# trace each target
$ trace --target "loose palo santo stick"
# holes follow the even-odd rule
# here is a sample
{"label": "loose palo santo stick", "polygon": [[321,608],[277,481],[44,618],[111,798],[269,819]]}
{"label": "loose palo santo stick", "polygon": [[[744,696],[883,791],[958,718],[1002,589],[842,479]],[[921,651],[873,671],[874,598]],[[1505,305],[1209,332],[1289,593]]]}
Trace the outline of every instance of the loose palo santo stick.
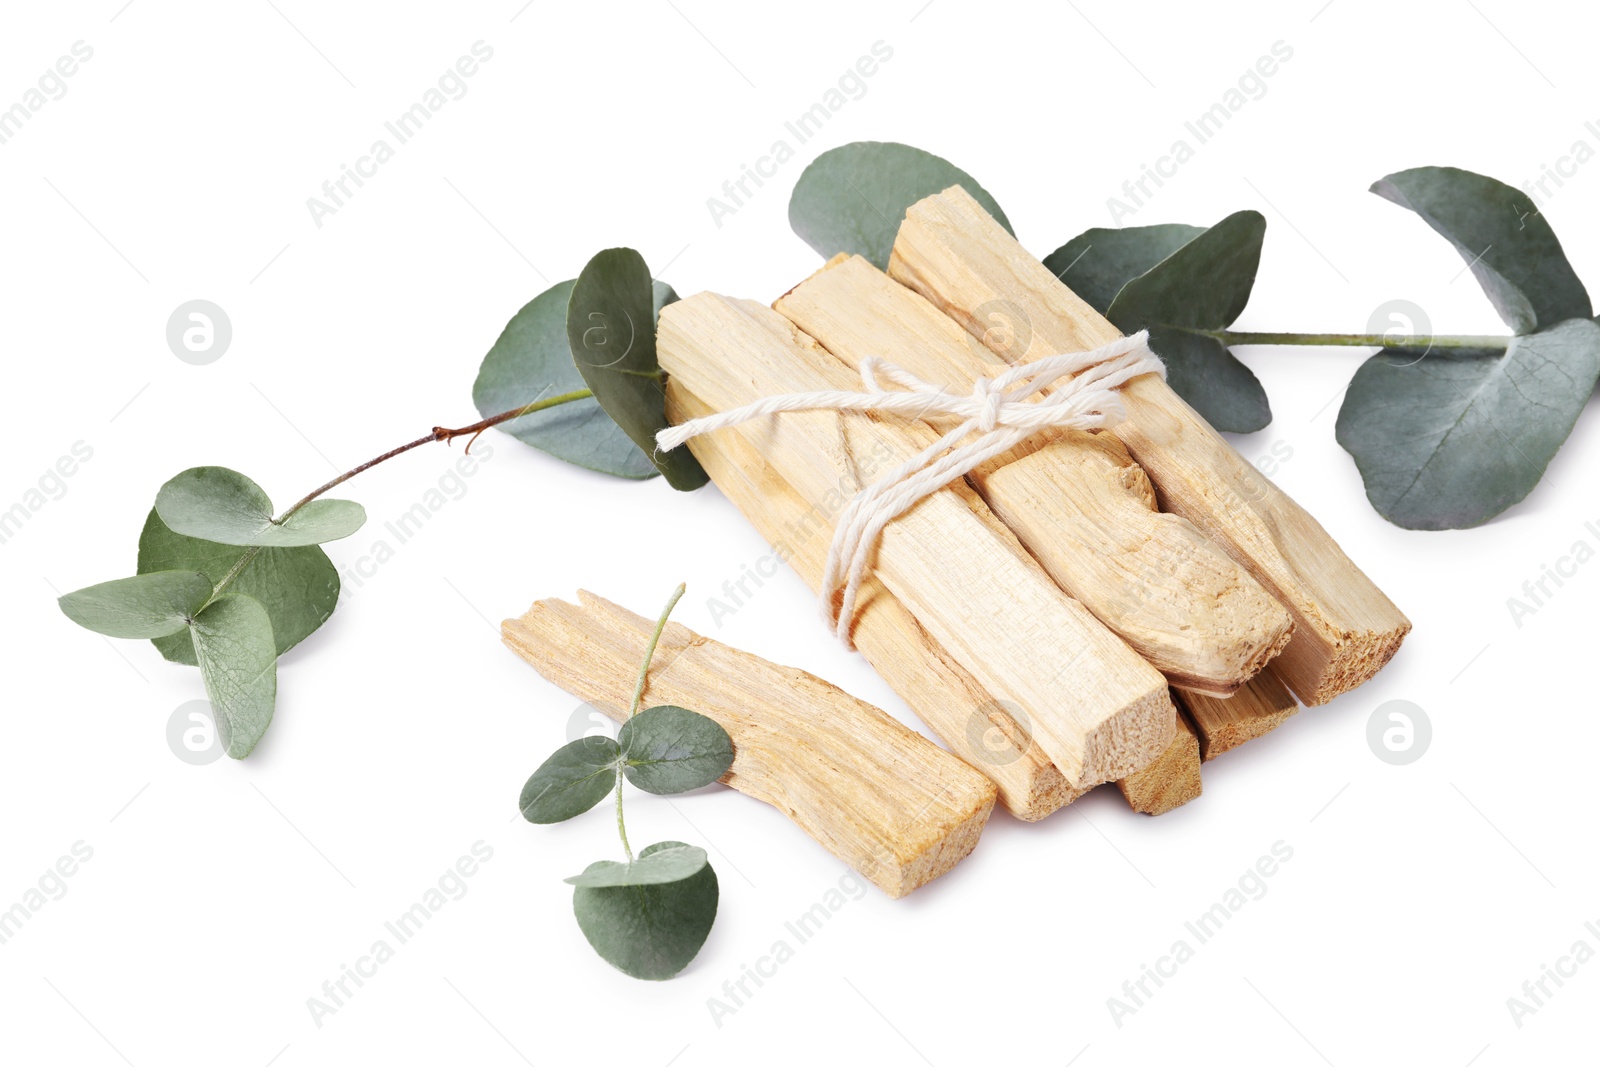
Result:
{"label": "loose palo santo stick", "polygon": [[[970,473],[968,480],[1057,583],[1177,686],[1226,697],[1253,676],[1290,640],[1290,615],[1252,577],[1183,518],[1157,511],[1150,482],[1115,436],[1049,428]],[[874,355],[901,365],[916,376],[951,393],[967,394],[976,379],[997,377],[1008,364],[918,294],[897,283],[860,256],[838,258],[775,302],[774,306],[852,370]]]}
{"label": "loose palo santo stick", "polygon": [[[1129,418],[1112,429],[1153,480],[1164,509],[1183,516],[1243,566],[1292,613],[1296,631],[1276,663],[1281,677],[1307,705],[1321,704],[1367,680],[1390,659],[1411,627],[1409,621],[1343,553],[1324,528],[1250,464],[1156,375],[1146,375],[1129,383],[1123,391]],[[1119,332],[1030,255],[961,188],[954,187],[910,207],[889,260],[889,275],[933,302],[1008,361],[1028,361],[1060,352],[1094,349],[1115,339]],[[990,329],[989,315],[1010,317],[1014,337],[1002,337]]]}
{"label": "loose palo santo stick", "polygon": [[1260,675],[1228,699],[1218,699],[1207,695],[1180,690],[1177,697],[1194,723],[1198,732],[1202,759],[1209,761],[1217,755],[1273,730],[1299,709],[1298,702],[1270,669]]}
{"label": "loose palo santo stick", "polygon": [[[1080,788],[1120,778],[1152,761],[1171,741],[1174,711],[1163,678],[1076,602],[1062,593],[964,482],[930,493],[885,527],[875,549],[875,574],[931,636],[992,695],[1016,703],[1030,720],[1033,738],[1070,783]],[[658,358],[665,373],[718,412],[776,395],[852,388],[851,376],[836,361],[812,351],[816,343],[775,312],[755,302],[702,293],[671,304],[661,314],[657,337]],[[935,434],[922,424],[839,411],[796,411],[716,431],[742,434],[805,499],[835,511],[871,480],[933,442]]]}
{"label": "loose palo santo stick", "polygon": [[[813,838],[892,897],[900,897],[951,869],[974,848],[995,802],[995,788],[988,779],[878,709],[803,671],[781,666],[701,636],[674,622],[663,632],[644,688],[642,707],[668,703],[692,709],[717,721],[734,741],[735,758],[725,783],[780,809]],[[544,676],[618,721],[625,718],[653,622],[582,590],[579,606],[555,599],[536,602],[524,616],[502,623],[503,641]]]}
{"label": "loose palo santo stick", "polygon": [[1201,794],[1200,745],[1194,730],[1187,717],[1180,711],[1177,716],[1178,729],[1174,741],[1159,758],[1147,767],[1120,781],[1118,785],[1130,806],[1136,811],[1151,815],[1164,814],[1196,798]]}
{"label": "loose palo santo stick", "polygon": [[[953,753],[994,781],[1002,804],[1018,819],[1035,822],[1078,797],[1086,790],[1071,786],[1008,710],[939,647],[896,598],[873,577],[862,588],[854,631],[855,645],[877,672]],[[721,492],[748,518],[781,561],[789,563],[815,592],[820,585],[834,517],[808,504],[739,433],[718,433],[691,440],[689,447]],[[688,393],[677,379],[667,380],[667,416],[673,424],[713,413],[708,406]]]}

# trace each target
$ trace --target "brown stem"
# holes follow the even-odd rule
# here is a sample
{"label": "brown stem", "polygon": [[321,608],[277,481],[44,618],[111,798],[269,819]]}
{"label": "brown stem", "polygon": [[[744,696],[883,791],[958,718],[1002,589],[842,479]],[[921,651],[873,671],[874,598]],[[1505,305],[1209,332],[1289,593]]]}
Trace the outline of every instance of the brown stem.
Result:
{"label": "brown stem", "polygon": [[[478,435],[490,428],[526,415],[574,401],[593,397],[589,389],[580,389],[533,402],[489,417],[467,426],[453,429],[436,426],[427,435],[392,449],[341,474],[300,499],[272,521],[276,524],[281,524],[306,505],[342,483],[367,470],[397,456],[428,443],[450,441],[457,437],[470,435],[472,439],[467,446],[468,451]],[[208,603],[215,600],[242,572],[260,551],[260,546],[251,546],[215,586]]]}
{"label": "brown stem", "polygon": [[[427,443],[449,441],[457,437],[471,435],[474,441],[485,430],[528,414],[573,401],[593,397],[589,389],[580,389],[544,399],[489,417],[467,426],[454,429],[435,426],[429,434],[386,452],[338,476],[306,495],[272,521],[280,525],[308,503],[353,477],[381,463]],[[472,440],[466,448],[470,451]]]}

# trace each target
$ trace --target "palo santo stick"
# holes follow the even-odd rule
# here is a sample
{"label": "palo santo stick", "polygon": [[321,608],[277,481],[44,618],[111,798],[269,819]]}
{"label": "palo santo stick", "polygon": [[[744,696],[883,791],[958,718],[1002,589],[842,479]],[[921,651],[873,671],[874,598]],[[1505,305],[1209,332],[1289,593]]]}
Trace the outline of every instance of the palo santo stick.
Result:
{"label": "palo santo stick", "polygon": [[[1049,428],[972,472],[968,480],[1057,583],[1166,676],[1173,685],[1221,696],[1231,694],[1259,671],[1288,642],[1292,626],[1289,614],[1244,570],[1181,517],[1157,511],[1150,482],[1115,436]],[[887,359],[950,393],[969,393],[974,379],[999,376],[1008,365],[950,318],[861,257],[839,257],[775,302],[774,307],[852,369],[871,355]]]}
{"label": "palo santo stick", "polygon": [[[1085,792],[1070,786],[1009,712],[943,651],[884,586],[870,577],[863,587],[853,634],[857,647],[878,672],[953,752],[996,782],[1002,803],[1019,819],[1039,820]],[[689,446],[717,486],[773,547],[777,560],[791,564],[814,592],[820,584],[831,527],[831,515],[808,505],[741,434],[725,433],[694,438]],[[1182,721],[1170,744],[1150,765],[1117,783],[1136,810],[1161,815],[1199,795],[1199,757],[1193,729]],[[666,389],[668,421],[677,423],[711,414],[712,408],[688,392],[677,378],[669,378]]]}
{"label": "palo santo stick", "polygon": [[[1296,629],[1275,664],[1281,677],[1307,705],[1321,704],[1367,680],[1390,659],[1411,627],[1408,620],[1345,555],[1324,528],[1242,457],[1159,377],[1146,374],[1122,389],[1129,418],[1112,429],[1152,479],[1164,509],[1183,516],[1240,563],[1292,613]],[[900,229],[889,263],[889,275],[926,297],[1008,361],[1028,361],[1060,352],[1094,349],[1115,339],[1119,332],[1028,253],[961,188],[954,187],[911,206]],[[990,329],[989,315],[1011,317],[1015,344]]]}
{"label": "palo santo stick", "polygon": [[1177,715],[1178,728],[1174,740],[1158,759],[1147,767],[1120,781],[1118,785],[1130,806],[1136,811],[1151,815],[1164,814],[1198,797],[1202,790],[1200,771],[1200,745],[1193,726],[1181,711]]}
{"label": "palo santo stick", "polygon": [[[932,493],[886,526],[875,550],[875,574],[934,639],[996,698],[1015,702],[1030,720],[1033,738],[1072,785],[1084,787],[1122,777],[1153,760],[1171,740],[1172,707],[1163,678],[1076,602],[1061,592],[968,486],[961,482]],[[838,363],[811,350],[816,343],[775,312],[759,303],[703,293],[669,305],[661,315],[656,344],[661,365],[666,374],[717,411],[723,411],[778,394],[852,388],[851,376]],[[716,432],[740,432],[806,500],[836,511],[855,492],[936,439],[923,424],[837,411],[789,412]]]}
{"label": "palo santo stick", "polygon": [[[952,751],[996,782],[1002,803],[1017,818],[1035,822],[1084,794],[1068,784],[1002,702],[996,700],[942,650],[883,585],[871,577],[863,587],[854,640],[866,659]],[[830,531],[828,518],[811,509],[740,434],[719,434],[697,438],[689,445],[715,484],[773,546],[775,556],[793,566],[814,591],[820,583]],[[1198,763],[1192,730],[1183,729],[1152,764],[1119,782],[1125,795],[1149,806],[1137,809],[1158,815],[1198,795]],[[667,384],[668,421],[679,422],[713,413],[671,378]]]}
{"label": "palo santo stick", "polygon": [[[857,648],[878,673],[952,752],[995,782],[1001,803],[1018,819],[1035,822],[1082,795],[1085,790],[1071,786],[1008,711],[934,641],[903,606],[874,576],[862,585],[853,635]],[[831,517],[810,506],[739,433],[717,433],[691,440],[689,447],[722,493],[746,516],[781,561],[788,562],[814,591],[819,587],[832,530]],[[674,378],[667,382],[668,420],[675,423],[713,413],[710,407],[692,395]]]}
{"label": "palo santo stick", "polygon": [[1299,709],[1295,698],[1276,676],[1274,670],[1268,669],[1227,699],[1219,699],[1203,694],[1179,690],[1178,700],[1186,709],[1198,732],[1202,759],[1209,761],[1219,754],[1273,730]]}
{"label": "palo santo stick", "polygon": [[[715,719],[731,736],[736,753],[725,783],[778,808],[818,842],[893,897],[899,897],[947,872],[973,849],[992,810],[996,789],[985,777],[880,710],[803,671],[781,666],[696,634],[675,622],[664,630],[648,674],[641,707],[673,703]],[[620,722],[625,718],[653,622],[582,590],[579,606],[555,599],[536,602],[523,617],[502,622],[503,641],[544,676]]]}

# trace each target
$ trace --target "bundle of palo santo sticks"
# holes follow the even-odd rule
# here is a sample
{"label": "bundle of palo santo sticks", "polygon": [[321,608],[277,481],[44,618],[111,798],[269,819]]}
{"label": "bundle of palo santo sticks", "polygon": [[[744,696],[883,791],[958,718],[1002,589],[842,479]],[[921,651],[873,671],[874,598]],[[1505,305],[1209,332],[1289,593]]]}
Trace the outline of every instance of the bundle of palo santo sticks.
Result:
{"label": "bundle of palo santo sticks", "polygon": [[[1135,810],[1159,815],[1199,795],[1201,762],[1275,728],[1304,704],[1319,705],[1369,680],[1395,653],[1411,624],[1314,520],[1238,453],[1154,373],[1122,388],[1127,417],[1106,431],[1043,430],[902,514],[885,526],[850,630],[856,647],[956,758],[824,682],[673,628],[682,658],[660,691],[725,723],[739,752],[728,782],[779,806],[824,844],[896,897],[946,871],[972,848],[995,798],[1019,819],[1039,820],[1100,783],[1116,782]],[[872,355],[956,394],[1016,363],[1101,347],[1120,336],[957,186],[913,205],[901,226],[886,273],[859,257],[839,256],[770,306],[703,292],[663,310],[656,340],[674,424],[784,393],[861,389],[855,367]],[[936,439],[948,426],[871,413],[804,411],[772,415],[696,437],[689,446],[719,488],[814,589],[820,585],[833,525],[855,493]],[[629,655],[642,648],[650,624],[594,597],[580,608],[546,600],[506,626],[506,641],[553,679],[611,713],[626,704]],[[615,652],[615,682],[584,681],[574,661],[609,641]]]}

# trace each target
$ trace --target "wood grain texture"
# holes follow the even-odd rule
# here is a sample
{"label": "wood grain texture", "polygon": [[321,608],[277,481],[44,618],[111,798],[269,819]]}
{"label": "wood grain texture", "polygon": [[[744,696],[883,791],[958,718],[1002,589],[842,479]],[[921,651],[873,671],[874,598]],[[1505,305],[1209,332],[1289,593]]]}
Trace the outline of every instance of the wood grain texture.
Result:
{"label": "wood grain texture", "polygon": [[[1321,704],[1369,679],[1397,650],[1411,623],[1356,566],[1315,520],[1243,458],[1156,375],[1146,375],[1128,384],[1124,392],[1129,417],[1113,430],[1154,482],[1162,509],[1181,515],[1241,564],[1294,616],[1295,632],[1275,664],[1281,677],[1307,705]],[[889,275],[924,296],[1008,361],[1030,360],[1065,351],[1091,350],[1118,337],[1118,330],[1074,294],[956,186],[910,207],[889,262]],[[989,315],[1000,310],[1020,331],[1001,338],[990,329]]]}
{"label": "wood grain texture", "polygon": [[[994,698],[929,636],[899,601],[874,577],[863,585],[853,634],[857,648],[877,672],[951,751],[995,782],[1001,804],[1017,818],[1033,822],[1059,809],[1086,791],[1070,785],[1013,715],[1010,707]],[[692,440],[689,446],[720,491],[740,510],[772,547],[775,558],[792,566],[814,593],[819,586],[833,526],[813,513],[808,504],[740,433],[719,433]],[[672,424],[712,413],[710,407],[687,392],[677,379],[668,379],[666,412]]]}
{"label": "wood grain texture", "polygon": [[1178,689],[1178,698],[1198,731],[1202,759],[1209,761],[1219,754],[1265,734],[1278,727],[1299,709],[1299,703],[1273,670],[1268,669],[1226,700]]}
{"label": "wood grain texture", "polygon": [[1177,713],[1177,730],[1173,741],[1158,759],[1147,767],[1120,781],[1118,785],[1130,806],[1136,811],[1151,815],[1164,814],[1202,795],[1200,744],[1193,726],[1181,711]]}
{"label": "wood grain texture", "polygon": [[[987,778],[878,709],[799,669],[783,667],[672,624],[663,633],[649,673],[641,707],[672,703],[707,715],[725,728],[735,745],[735,759],[723,782],[782,811],[805,832],[892,897],[900,897],[946,872],[972,851],[993,808],[996,787]],[[582,590],[578,606],[556,599],[537,601],[523,617],[502,622],[503,641],[544,676],[618,721],[624,719],[654,622]]]}
{"label": "wood grain texture", "polygon": [[[1046,430],[972,472],[968,480],[1057,583],[1177,686],[1221,696],[1232,693],[1257,673],[1290,640],[1290,615],[1237,563],[1210,542],[1186,519],[1155,510],[1155,494],[1143,471],[1113,434]],[[970,392],[975,379],[996,377],[1009,365],[918,294],[897,283],[862,257],[840,256],[775,302],[775,307],[852,370],[872,355],[893,361],[924,380],[960,396]],[[934,428],[945,433],[956,420],[943,418]]]}
{"label": "wood grain texture", "polygon": [[[1033,738],[1072,786],[1083,788],[1122,777],[1150,763],[1172,738],[1173,709],[1164,678],[1089,613],[1059,589],[968,485],[959,482],[930,495],[886,526],[875,552],[875,575],[945,651],[995,697],[1018,705],[1031,723]],[[836,361],[815,351],[816,342],[774,311],[755,302],[702,293],[669,305],[661,314],[656,344],[663,371],[691,394],[720,412],[777,394],[851,388],[850,375]],[[825,411],[785,413],[716,432],[742,434],[827,522],[859,489],[934,440],[933,430],[903,420],[883,421],[866,414]]]}

